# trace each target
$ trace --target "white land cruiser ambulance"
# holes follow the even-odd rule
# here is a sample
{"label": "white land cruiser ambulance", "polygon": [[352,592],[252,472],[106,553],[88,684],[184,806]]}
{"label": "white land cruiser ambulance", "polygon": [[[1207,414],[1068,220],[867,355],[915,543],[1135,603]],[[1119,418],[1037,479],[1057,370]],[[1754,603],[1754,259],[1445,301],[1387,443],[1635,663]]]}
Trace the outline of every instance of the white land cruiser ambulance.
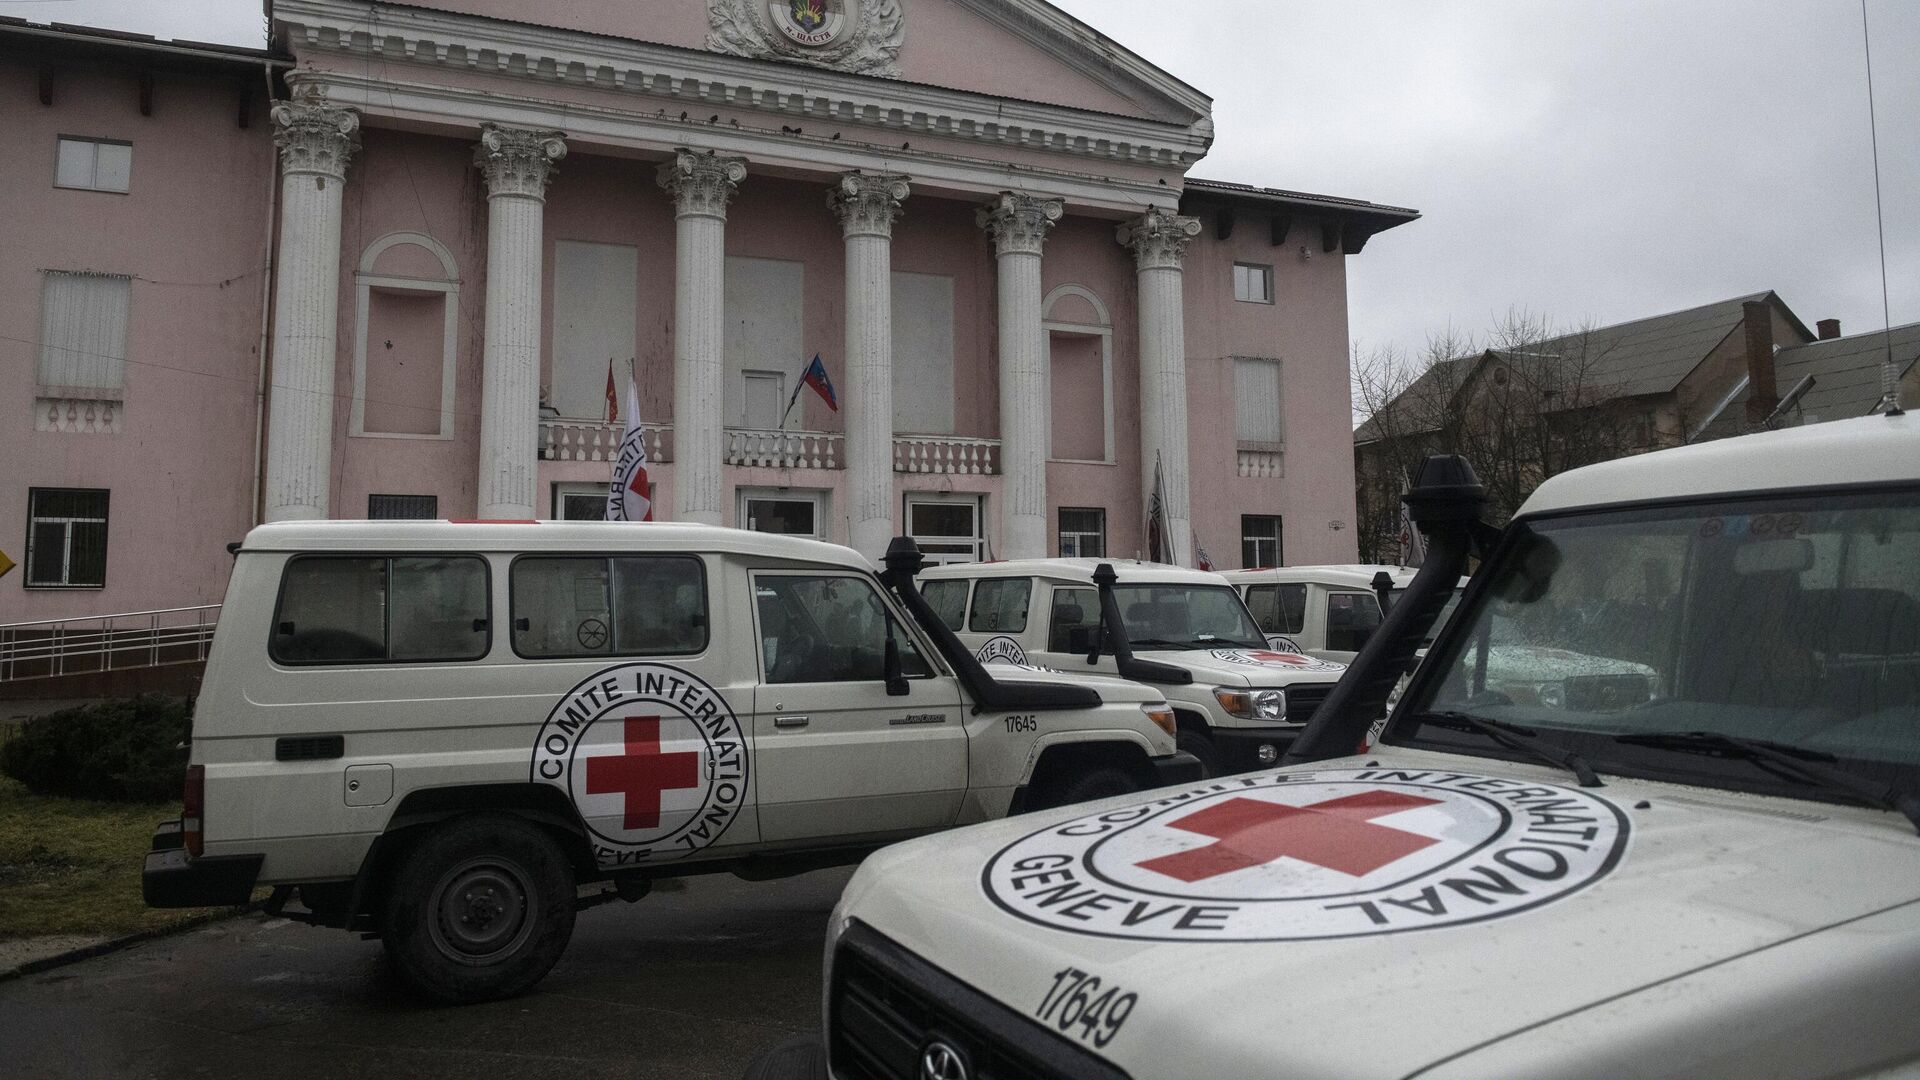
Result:
{"label": "white land cruiser ambulance", "polygon": [[[1895,1077],[1920,1072],[1920,417],[1876,416],[1761,434],[1601,464],[1547,480],[1502,533],[1470,521],[1477,490],[1457,459],[1431,459],[1408,502],[1431,545],[1429,563],[1289,755],[1289,767],[990,824],[886,849],[863,864],[831,920],[824,1016],[834,1077],[1317,1078]],[[1485,654],[1501,622],[1540,608],[1644,605],[1642,620],[1572,619],[1571,653],[1634,657],[1657,672],[1651,698],[1616,707],[1597,694],[1581,709],[1522,703],[1484,685]],[[1393,713],[1382,744],[1364,757],[1349,751],[1457,578],[1471,539],[1489,558]],[[808,1047],[783,1047],[756,1075],[806,1075]]]}
{"label": "white land cruiser ambulance", "polygon": [[930,606],[983,663],[1027,664],[1073,672],[1112,672],[1162,690],[1178,715],[1180,748],[1198,758],[1210,776],[1274,764],[1344,672],[1344,665],[1269,647],[1236,591],[1220,574],[1159,564],[1078,558],[939,565],[924,573],[922,589]]}
{"label": "white land cruiser ambulance", "polygon": [[1175,749],[1173,716],[1157,691],[1117,679],[1001,670],[990,676],[927,610],[913,583],[920,555],[904,540],[881,576],[849,548],[708,526],[596,524],[337,522],[263,525],[240,545],[194,718],[184,817],[158,831],[144,870],[145,900],[156,908],[244,903],[256,886],[272,886],[275,911],[298,889],[306,921],[379,933],[402,976],[431,997],[459,1002],[513,994],[543,977],[569,941],[580,883],[612,882],[603,898],[639,899],[654,877],[721,870],[759,878],[847,862],[885,841],[1001,816],[1013,805],[1053,806],[1199,776],[1199,764]]}

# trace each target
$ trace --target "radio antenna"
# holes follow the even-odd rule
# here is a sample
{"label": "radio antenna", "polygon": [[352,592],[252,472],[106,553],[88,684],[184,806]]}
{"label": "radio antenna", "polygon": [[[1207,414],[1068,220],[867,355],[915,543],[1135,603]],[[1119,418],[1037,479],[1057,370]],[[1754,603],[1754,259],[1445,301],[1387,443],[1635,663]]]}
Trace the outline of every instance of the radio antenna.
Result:
{"label": "radio antenna", "polygon": [[1901,415],[1898,390],[1898,374],[1893,355],[1880,166],[1877,143],[1877,120],[1875,115],[1867,0],[1861,0],[1863,47],[1865,57],[1870,129],[1883,301],[1883,319],[1885,354],[1882,367],[1882,397],[1871,412],[1885,411],[1889,415]]}

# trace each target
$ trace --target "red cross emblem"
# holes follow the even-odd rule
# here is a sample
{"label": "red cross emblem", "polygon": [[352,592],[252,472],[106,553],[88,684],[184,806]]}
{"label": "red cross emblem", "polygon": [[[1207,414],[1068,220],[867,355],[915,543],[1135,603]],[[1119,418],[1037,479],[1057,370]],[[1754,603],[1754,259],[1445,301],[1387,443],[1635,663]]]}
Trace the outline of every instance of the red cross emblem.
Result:
{"label": "red cross emblem", "polygon": [[1139,862],[1137,866],[1190,883],[1289,857],[1359,878],[1438,842],[1435,838],[1372,823],[1372,819],[1441,801],[1376,789],[1304,806],[1290,806],[1239,796],[1168,823],[1170,827],[1215,838],[1217,843]]}
{"label": "red cross emblem", "polygon": [[1254,651],[1247,654],[1250,658],[1264,662],[1288,664],[1296,666],[1304,666],[1310,663],[1308,658],[1296,654],[1271,651]]}
{"label": "red cross emblem", "polygon": [[624,794],[624,828],[629,831],[659,828],[662,796],[668,790],[699,787],[699,752],[662,753],[660,745],[660,716],[624,717],[624,754],[594,756],[587,763],[587,793],[592,794]]}

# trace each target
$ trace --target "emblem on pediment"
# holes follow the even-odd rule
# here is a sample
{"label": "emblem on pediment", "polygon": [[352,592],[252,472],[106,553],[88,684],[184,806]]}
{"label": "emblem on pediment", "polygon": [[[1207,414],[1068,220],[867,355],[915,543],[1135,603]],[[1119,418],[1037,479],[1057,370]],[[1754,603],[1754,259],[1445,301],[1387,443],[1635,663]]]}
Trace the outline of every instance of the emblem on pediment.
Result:
{"label": "emblem on pediment", "polygon": [[790,61],[859,74],[899,77],[898,55],[904,34],[899,0],[709,0],[709,48],[715,51],[756,58]]}

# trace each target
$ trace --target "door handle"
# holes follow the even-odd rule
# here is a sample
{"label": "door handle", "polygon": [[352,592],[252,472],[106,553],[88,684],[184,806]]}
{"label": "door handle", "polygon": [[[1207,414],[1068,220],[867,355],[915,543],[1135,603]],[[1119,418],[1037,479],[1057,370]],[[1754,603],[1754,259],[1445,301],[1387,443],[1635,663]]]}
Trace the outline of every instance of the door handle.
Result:
{"label": "door handle", "polygon": [[774,722],[776,729],[794,729],[803,728],[809,725],[811,718],[801,715],[790,715],[788,716],[776,716]]}

